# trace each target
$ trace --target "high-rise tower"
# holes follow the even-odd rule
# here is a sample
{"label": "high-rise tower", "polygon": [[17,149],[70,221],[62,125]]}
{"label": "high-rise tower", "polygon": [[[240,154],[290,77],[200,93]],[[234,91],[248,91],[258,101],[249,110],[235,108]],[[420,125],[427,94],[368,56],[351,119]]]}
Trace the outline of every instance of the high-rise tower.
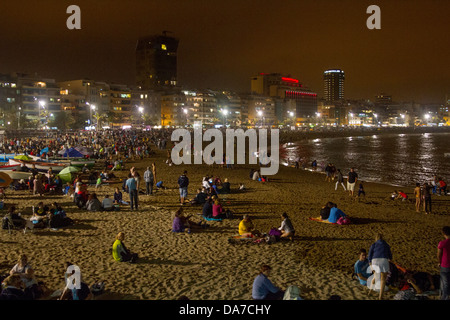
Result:
{"label": "high-rise tower", "polygon": [[344,85],[345,75],[343,70],[337,69],[330,70],[326,70],[324,73],[324,97],[327,102],[340,101],[338,100],[344,99]]}
{"label": "high-rise tower", "polygon": [[176,86],[177,84],[177,51],[179,40],[175,38],[167,36],[165,30],[162,35],[158,35],[143,37],[138,40],[136,51],[136,84],[145,90],[160,89]]}

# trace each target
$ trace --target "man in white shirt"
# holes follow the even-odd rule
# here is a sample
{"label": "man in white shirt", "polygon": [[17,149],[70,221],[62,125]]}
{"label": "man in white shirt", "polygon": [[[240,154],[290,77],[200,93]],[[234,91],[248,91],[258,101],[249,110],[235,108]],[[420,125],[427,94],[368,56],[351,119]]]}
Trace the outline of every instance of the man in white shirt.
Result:
{"label": "man in white shirt", "polygon": [[106,195],[102,203],[102,206],[103,210],[108,211],[112,211],[114,208],[113,204],[113,200],[108,196],[110,195]]}

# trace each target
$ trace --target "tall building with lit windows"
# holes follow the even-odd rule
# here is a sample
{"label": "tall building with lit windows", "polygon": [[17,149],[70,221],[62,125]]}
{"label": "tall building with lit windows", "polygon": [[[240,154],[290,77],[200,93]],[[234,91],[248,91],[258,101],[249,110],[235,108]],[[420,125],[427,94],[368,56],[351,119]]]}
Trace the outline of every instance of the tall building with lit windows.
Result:
{"label": "tall building with lit windows", "polygon": [[324,71],[324,95],[325,101],[329,102],[333,102],[338,101],[344,99],[344,86],[345,74],[343,70],[337,69],[332,69]]}
{"label": "tall building with lit windows", "polygon": [[[274,98],[282,99],[282,103],[277,103],[274,112],[276,114],[280,114],[283,116],[277,116],[278,120],[282,120],[293,112],[297,122],[305,122],[309,118],[313,117],[317,111],[317,94],[304,85],[297,79],[282,75],[278,73],[261,73],[251,78],[251,92],[254,94],[258,94]],[[251,114],[249,110],[249,118]]]}
{"label": "tall building with lit windows", "polygon": [[158,90],[173,87],[177,85],[177,52],[179,40],[175,38],[167,36],[165,30],[162,35],[156,35],[139,38],[136,49],[136,85],[145,90]]}

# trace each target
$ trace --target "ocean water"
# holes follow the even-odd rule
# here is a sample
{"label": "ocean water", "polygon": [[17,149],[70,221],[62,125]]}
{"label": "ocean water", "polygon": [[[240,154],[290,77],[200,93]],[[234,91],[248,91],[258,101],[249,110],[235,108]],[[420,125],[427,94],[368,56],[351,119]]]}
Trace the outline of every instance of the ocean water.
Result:
{"label": "ocean water", "polygon": [[333,163],[346,176],[350,168],[354,167],[360,180],[399,186],[415,186],[416,182],[429,182],[435,175],[443,177],[445,181],[450,182],[450,157],[445,157],[445,153],[450,153],[450,133],[422,133],[420,134],[385,134],[377,135],[314,139],[298,143],[288,143],[281,146],[280,151],[280,159],[281,165],[287,165],[297,160],[304,161],[307,168],[311,168],[311,162],[316,159],[318,163],[318,170],[323,170],[327,163]]}

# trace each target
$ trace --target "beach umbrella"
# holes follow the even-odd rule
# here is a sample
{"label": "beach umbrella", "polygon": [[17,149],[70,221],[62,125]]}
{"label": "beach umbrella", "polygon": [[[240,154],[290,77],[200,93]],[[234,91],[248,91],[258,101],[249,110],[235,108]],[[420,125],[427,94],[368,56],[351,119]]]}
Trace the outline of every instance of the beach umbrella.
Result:
{"label": "beach umbrella", "polygon": [[22,160],[29,161],[34,159],[26,155],[18,155],[14,157],[14,159],[18,160]]}
{"label": "beach umbrella", "polygon": [[80,168],[73,166],[69,166],[67,167],[62,170],[61,170],[59,174],[62,175],[60,174],[70,173],[74,173],[80,171]]}
{"label": "beach umbrella", "polygon": [[6,187],[10,185],[13,181],[10,176],[3,172],[0,172],[0,187]]}
{"label": "beach umbrella", "polygon": [[74,177],[74,173],[78,172],[81,170],[78,168],[73,166],[69,166],[69,167],[64,168],[58,175],[63,183],[67,183],[67,182],[71,183],[72,182]]}

